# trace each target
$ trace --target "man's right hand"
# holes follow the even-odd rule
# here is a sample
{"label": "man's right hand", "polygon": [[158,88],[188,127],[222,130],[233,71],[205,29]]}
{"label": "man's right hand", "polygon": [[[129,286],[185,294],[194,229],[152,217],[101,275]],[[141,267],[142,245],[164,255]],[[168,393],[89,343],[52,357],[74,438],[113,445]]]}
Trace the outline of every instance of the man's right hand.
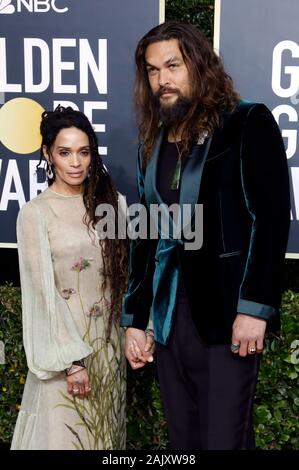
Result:
{"label": "man's right hand", "polygon": [[130,365],[134,369],[138,369],[143,367],[149,362],[153,362],[154,343],[154,339],[152,335],[145,335],[145,331],[136,328],[128,327],[125,334],[125,355]]}

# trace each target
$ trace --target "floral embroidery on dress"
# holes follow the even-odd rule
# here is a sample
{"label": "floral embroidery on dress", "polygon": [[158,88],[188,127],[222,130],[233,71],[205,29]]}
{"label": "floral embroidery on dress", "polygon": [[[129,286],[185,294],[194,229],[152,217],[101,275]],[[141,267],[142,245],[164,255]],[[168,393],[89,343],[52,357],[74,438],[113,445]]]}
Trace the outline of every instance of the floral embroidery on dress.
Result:
{"label": "floral embroidery on dress", "polygon": [[100,303],[99,302],[95,302],[89,310],[87,314],[88,317],[92,317],[95,318],[99,317],[103,315],[103,313],[100,307]]}
{"label": "floral embroidery on dress", "polygon": [[57,407],[65,407],[75,410],[78,416],[78,421],[76,425],[64,424],[73,436],[72,442],[75,449],[80,450],[85,450],[87,445],[83,443],[82,437],[84,434],[88,442],[88,449],[98,450],[121,449],[125,448],[125,419],[118,419],[119,415],[123,417],[126,403],[125,384],[125,362],[122,354],[123,344],[122,334],[119,328],[115,328],[108,345],[102,327],[108,320],[104,301],[95,301],[88,310],[83,300],[80,288],[80,279],[83,271],[90,267],[93,258],[85,259],[81,256],[78,261],[75,261],[71,268],[77,280],[76,290],[72,288],[63,289],[61,293],[66,302],[72,294],[77,294],[85,325],[83,339],[93,347],[93,353],[86,360],[90,382],[92,389],[88,399],[81,400],[74,396],[60,392],[65,402],[57,404]]}
{"label": "floral embroidery on dress", "polygon": [[76,293],[76,290],[72,288],[66,288],[61,291],[61,293],[62,297],[66,300],[70,300],[69,299],[71,295]]}
{"label": "floral embroidery on dress", "polygon": [[85,259],[81,257],[80,256],[79,261],[76,261],[71,268],[71,270],[78,272],[78,273],[90,267],[90,261],[93,261],[93,258],[91,258]]}

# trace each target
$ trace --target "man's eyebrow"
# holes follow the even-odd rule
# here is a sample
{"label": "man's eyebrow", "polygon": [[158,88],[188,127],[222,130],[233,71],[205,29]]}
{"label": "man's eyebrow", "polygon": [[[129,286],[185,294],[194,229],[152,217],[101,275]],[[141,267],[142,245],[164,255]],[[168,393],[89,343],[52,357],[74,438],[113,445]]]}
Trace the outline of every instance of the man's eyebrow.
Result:
{"label": "man's eyebrow", "polygon": [[167,61],[163,64],[168,65],[172,62],[177,61],[181,61],[182,59],[180,57],[176,56],[172,56],[171,58],[167,60]]}
{"label": "man's eyebrow", "polygon": [[[178,56],[176,56],[174,55],[164,62],[164,65],[168,65],[173,62],[176,61],[180,61],[181,63],[182,59]],[[152,64],[147,61],[145,61],[145,66],[148,67],[157,68],[156,66]]]}
{"label": "man's eyebrow", "polygon": [[149,63],[150,62],[145,61],[145,66],[148,67],[156,68],[154,65]]}

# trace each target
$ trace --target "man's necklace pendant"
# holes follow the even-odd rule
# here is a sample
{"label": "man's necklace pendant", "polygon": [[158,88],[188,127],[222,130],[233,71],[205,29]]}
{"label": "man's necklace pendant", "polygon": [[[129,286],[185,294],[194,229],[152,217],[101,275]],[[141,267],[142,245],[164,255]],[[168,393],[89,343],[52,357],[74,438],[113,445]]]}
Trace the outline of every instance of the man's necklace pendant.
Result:
{"label": "man's necklace pendant", "polygon": [[[178,190],[180,185],[181,174],[182,166],[182,159],[183,153],[182,149],[181,151],[177,142],[175,142],[175,145],[177,149],[178,154],[178,158],[176,164],[171,184],[171,190]],[[208,135],[208,131],[204,131],[198,138],[197,145],[202,145]]]}
{"label": "man's necklace pendant", "polygon": [[178,190],[179,188],[181,176],[181,166],[182,168],[181,158],[178,158],[172,180],[171,185],[171,190]]}

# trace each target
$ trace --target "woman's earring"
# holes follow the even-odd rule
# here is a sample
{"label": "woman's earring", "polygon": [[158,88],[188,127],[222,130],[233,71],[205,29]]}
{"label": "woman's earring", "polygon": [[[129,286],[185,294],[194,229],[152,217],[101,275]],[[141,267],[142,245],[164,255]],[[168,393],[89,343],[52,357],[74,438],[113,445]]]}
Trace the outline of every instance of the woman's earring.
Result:
{"label": "woman's earring", "polygon": [[53,179],[54,175],[52,169],[52,164],[48,163],[47,166],[46,174],[48,179]]}

